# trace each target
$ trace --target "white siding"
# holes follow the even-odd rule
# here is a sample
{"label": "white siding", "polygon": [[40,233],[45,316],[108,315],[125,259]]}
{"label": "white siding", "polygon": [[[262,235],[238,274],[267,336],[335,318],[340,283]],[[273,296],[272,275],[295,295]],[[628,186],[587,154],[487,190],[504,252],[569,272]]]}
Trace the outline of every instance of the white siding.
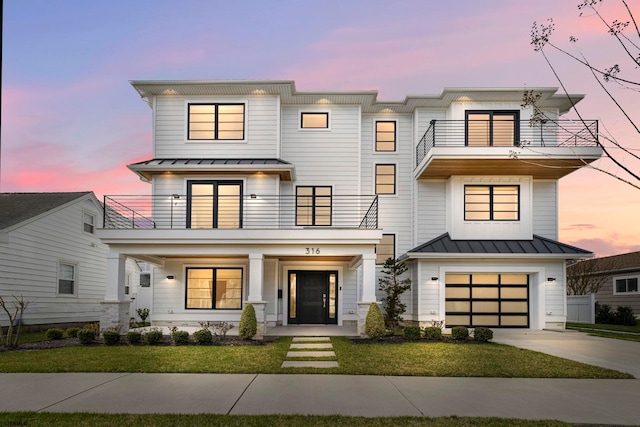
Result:
{"label": "white siding", "polygon": [[414,247],[427,242],[432,239],[439,236],[447,231],[446,192],[446,180],[420,180],[415,183],[417,188],[416,197],[417,220],[415,236]]}
{"label": "white siding", "polygon": [[533,180],[533,212],[532,216],[533,224],[533,233],[554,240],[558,240],[558,188],[557,181],[537,180]]}

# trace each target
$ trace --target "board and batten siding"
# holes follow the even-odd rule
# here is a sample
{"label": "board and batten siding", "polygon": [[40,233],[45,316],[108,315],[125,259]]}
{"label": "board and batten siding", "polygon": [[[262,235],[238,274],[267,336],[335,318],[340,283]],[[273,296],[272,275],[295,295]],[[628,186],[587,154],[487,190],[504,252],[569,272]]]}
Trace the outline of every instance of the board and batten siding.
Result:
{"label": "board and batten siding", "polygon": [[[23,296],[26,301],[32,301],[22,317],[24,325],[30,325],[96,321],[100,319],[101,303],[105,296],[107,246],[94,236],[83,231],[83,211],[95,214],[96,226],[101,225],[101,212],[95,204],[87,200],[80,200],[64,207],[8,232],[9,243],[0,243],[0,293],[11,308],[14,295],[18,297]],[[58,295],[58,264],[61,261],[77,265],[76,278],[76,295]],[[1,321],[6,326],[6,318]]]}
{"label": "board and batten siding", "polygon": [[[155,100],[154,118],[155,122],[155,138],[154,157],[159,158],[277,158],[279,146],[279,105],[278,98],[274,96],[253,96],[214,98],[206,97],[194,97],[158,96]],[[188,141],[187,136],[188,116],[187,118],[188,103],[245,103],[245,141]]]}
{"label": "board and batten siding", "polygon": [[532,205],[533,211],[532,215],[533,229],[534,234],[554,240],[558,240],[558,185],[557,181],[545,180],[533,180],[533,198]]}

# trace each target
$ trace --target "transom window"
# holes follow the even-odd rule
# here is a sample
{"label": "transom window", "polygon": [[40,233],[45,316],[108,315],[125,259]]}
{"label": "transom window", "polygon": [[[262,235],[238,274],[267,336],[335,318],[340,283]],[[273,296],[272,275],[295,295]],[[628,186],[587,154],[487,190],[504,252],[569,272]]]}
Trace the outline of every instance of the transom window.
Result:
{"label": "transom window", "polygon": [[626,277],[622,278],[614,278],[615,290],[615,294],[626,293],[638,293],[638,277]]}
{"label": "transom window", "polygon": [[76,273],[77,267],[75,264],[64,262],[59,262],[58,267],[58,295],[74,295],[76,291]]}
{"label": "transom window", "polygon": [[383,234],[380,243],[376,245],[376,264],[385,264],[386,260],[390,258],[395,258],[395,234]]}
{"label": "transom window", "polygon": [[376,121],[376,130],[375,151],[396,151],[396,121]]}
{"label": "transom window", "polygon": [[91,234],[94,234],[95,224],[95,216],[92,214],[87,212],[83,212],[83,231]]}
{"label": "transom window", "polygon": [[329,125],[329,112],[301,112],[300,117],[301,121],[299,126],[303,129],[328,129]]}
{"label": "transom window", "polygon": [[466,144],[469,146],[514,146],[516,141],[519,141],[519,111],[466,111]]}
{"label": "transom window", "polygon": [[464,219],[468,221],[515,221],[519,220],[519,186],[493,185],[466,185],[464,188],[464,202],[465,206]]}
{"label": "transom window", "polygon": [[296,226],[330,226],[332,213],[332,188],[327,186],[300,186],[296,188]]}
{"label": "transom window", "polygon": [[188,140],[244,140],[244,128],[245,108],[244,104],[216,104],[188,104],[188,111],[189,120],[188,125]]}
{"label": "transom window", "polygon": [[396,194],[396,178],[395,173],[396,169],[396,165],[392,164],[376,164],[375,167],[375,190],[376,194]]}
{"label": "transom window", "polygon": [[233,309],[238,310],[242,308],[242,268],[222,268],[200,267],[186,268],[186,309]]}
{"label": "transom window", "polygon": [[242,228],[242,182],[238,181],[188,181],[187,228],[216,228],[233,229]]}

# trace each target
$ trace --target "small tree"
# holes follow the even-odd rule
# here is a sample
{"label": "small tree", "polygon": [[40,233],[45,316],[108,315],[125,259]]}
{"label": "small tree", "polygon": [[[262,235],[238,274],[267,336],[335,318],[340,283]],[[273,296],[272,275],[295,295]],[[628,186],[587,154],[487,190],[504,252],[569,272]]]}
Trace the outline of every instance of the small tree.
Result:
{"label": "small tree", "polygon": [[366,317],[365,328],[365,333],[373,339],[381,339],[386,333],[384,321],[380,308],[377,303],[371,303]]}
{"label": "small tree", "polygon": [[239,327],[239,337],[242,339],[251,339],[256,335],[257,331],[257,322],[255,310],[252,304],[248,303],[243,310],[241,315]]}
{"label": "small tree", "polygon": [[148,317],[150,312],[148,308],[138,308],[137,311],[137,313],[140,318],[142,323],[145,324],[146,320]]}
{"label": "small tree", "polygon": [[0,295],[0,308],[2,308],[6,314],[9,320],[9,324],[7,329],[6,336],[3,335],[2,327],[0,323],[0,343],[8,347],[12,347],[17,346],[18,343],[21,321],[17,322],[17,329],[14,337],[14,325],[16,322],[16,318],[21,320],[24,312],[28,307],[31,301],[26,301],[21,294],[20,299],[14,296],[13,309],[13,313],[7,306],[7,304]]}
{"label": "small tree", "polygon": [[402,274],[406,272],[408,268],[405,263],[393,258],[388,258],[385,263],[382,272],[385,276],[379,279],[379,290],[383,291],[386,295],[382,300],[385,311],[384,317],[387,328],[393,330],[397,328],[402,319],[402,314],[406,312],[406,304],[401,301],[402,294],[411,288],[411,278],[401,278]]}

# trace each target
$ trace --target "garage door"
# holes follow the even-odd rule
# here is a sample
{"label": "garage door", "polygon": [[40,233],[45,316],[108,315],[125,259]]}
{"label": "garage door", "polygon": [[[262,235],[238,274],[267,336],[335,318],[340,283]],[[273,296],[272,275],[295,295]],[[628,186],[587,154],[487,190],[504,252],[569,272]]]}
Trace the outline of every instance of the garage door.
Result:
{"label": "garage door", "polygon": [[446,282],[445,306],[446,314],[445,321],[447,327],[460,326],[475,327],[479,326],[494,327],[529,327],[529,277],[525,274],[456,274],[446,274]]}

